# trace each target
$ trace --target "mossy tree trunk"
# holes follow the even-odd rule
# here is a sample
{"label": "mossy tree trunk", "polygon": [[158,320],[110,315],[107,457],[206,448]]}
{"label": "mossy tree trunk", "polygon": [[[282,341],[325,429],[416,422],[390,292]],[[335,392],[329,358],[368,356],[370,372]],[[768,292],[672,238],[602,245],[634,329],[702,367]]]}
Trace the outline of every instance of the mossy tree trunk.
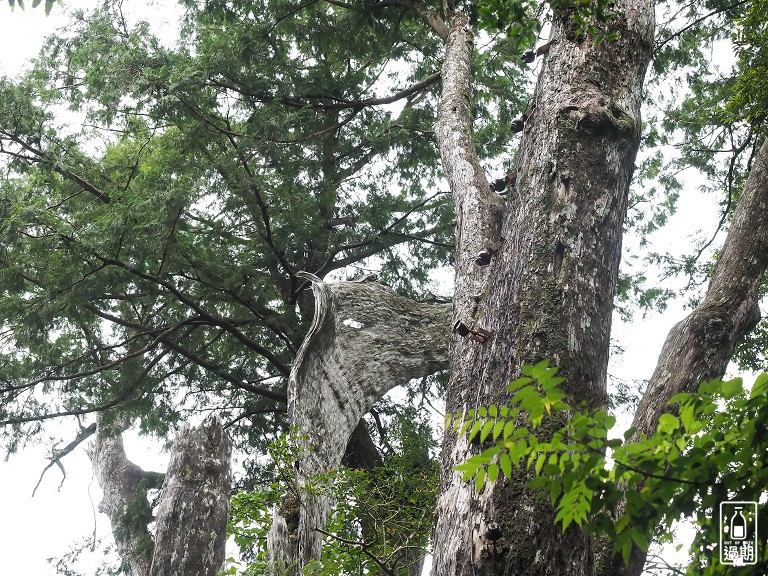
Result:
{"label": "mossy tree trunk", "polygon": [[[436,133],[456,206],[458,234],[454,318],[495,333],[485,344],[455,336],[451,350],[451,379],[447,394],[447,411],[457,412],[505,400],[504,386],[519,374],[521,365],[546,359],[560,367],[572,403],[602,404],[605,400],[610,328],[621,249],[621,232],[640,134],[640,106],[643,81],[651,53],[654,23],[653,2],[617,2],[611,8],[606,33],[618,33],[618,39],[597,45],[591,37],[578,34],[567,13],[554,17],[550,46],[532,100],[533,109],[524,129],[516,184],[503,208],[500,230],[495,198],[479,170],[471,140],[471,88],[469,68],[473,49],[471,31],[462,13],[453,18],[446,48],[442,101]],[[554,527],[551,507],[525,490],[523,476],[486,485],[480,495],[452,469],[475,450],[454,435],[447,434],[443,446],[443,474],[435,539],[434,576],[591,574],[594,569],[592,543],[580,531]],[[474,258],[485,242],[503,238],[503,244],[487,269],[478,269]],[[492,542],[485,535],[491,523],[501,528],[501,538]]]}

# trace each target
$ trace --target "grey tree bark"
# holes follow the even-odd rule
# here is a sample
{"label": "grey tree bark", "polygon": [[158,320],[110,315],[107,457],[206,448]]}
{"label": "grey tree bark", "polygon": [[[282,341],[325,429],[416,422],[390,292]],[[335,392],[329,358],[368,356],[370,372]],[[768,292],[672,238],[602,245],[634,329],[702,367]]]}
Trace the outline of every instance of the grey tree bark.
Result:
{"label": "grey tree bark", "polygon": [[[621,231],[640,133],[640,105],[642,84],[651,53],[654,23],[652,0],[620,0],[612,6],[606,33],[618,33],[618,40],[597,44],[577,32],[567,13],[554,16],[550,47],[533,98],[533,110],[523,133],[516,185],[505,202],[491,191],[479,163],[472,138],[471,88],[472,28],[466,13],[452,12],[449,27],[431,10],[424,17],[445,42],[444,85],[435,133],[458,216],[454,305],[419,304],[401,297],[377,282],[326,284],[308,274],[315,299],[315,320],[298,354],[289,379],[289,413],[304,447],[297,462],[295,484],[276,514],[267,544],[273,571],[296,573],[321,554],[323,529],[333,504],[328,495],[301,489],[318,475],[339,466],[350,438],[365,413],[388,390],[408,380],[451,367],[446,410],[454,412],[505,400],[504,386],[519,373],[521,365],[549,358],[567,379],[569,402],[604,404],[610,327],[621,247]],[[433,576],[594,574],[596,570],[594,543],[575,528],[561,534],[549,506],[525,490],[525,475],[487,485],[479,495],[452,470],[476,449],[448,434],[443,447],[443,473],[434,540]],[[757,290],[768,263],[766,160],[766,145],[760,150],[705,302],[671,333],[635,420],[641,429],[651,431],[668,397],[723,372],[737,339],[755,323]],[[218,542],[228,479],[222,460],[224,436],[211,428],[202,441],[212,455],[197,476],[214,471],[211,491],[193,492],[199,481],[182,481],[185,471],[199,464],[188,459],[195,442],[179,441],[180,456],[170,467],[153,550],[146,523],[125,529],[118,544],[136,576],[167,574],[180,560],[173,552],[200,559],[208,568],[220,562]],[[98,432],[93,462],[106,493],[103,507],[117,527],[148,475],[127,461],[119,436]],[[179,548],[180,527],[201,519],[190,509],[172,505],[200,497],[209,532],[197,531],[194,545]],[[492,332],[488,339],[447,339],[453,321]],[[503,240],[489,267],[476,266],[475,256],[487,243]],[[600,562],[600,573],[639,574],[644,558],[636,554],[631,571]],[[499,528],[501,537],[487,535],[491,524]],[[145,521],[145,491],[138,516]]]}
{"label": "grey tree bark", "polygon": [[[231,448],[220,421],[216,418],[211,418],[198,427],[183,426],[174,441],[167,473],[146,472],[127,459],[120,430],[125,426],[108,422],[105,415],[100,414],[97,421],[97,431],[91,457],[95,473],[104,493],[99,509],[109,516],[114,532],[118,553],[132,576],[168,576],[182,574],[186,576],[214,576],[224,567],[227,513],[231,483],[230,464]],[[157,518],[153,518],[146,491],[161,487]],[[154,538],[147,527],[155,519],[156,528]]]}
{"label": "grey tree bark", "polygon": [[[588,37],[578,34],[567,13],[554,16],[549,50],[533,96],[533,111],[524,128],[516,185],[503,209],[500,237],[496,220],[499,210],[478,165],[471,139],[471,89],[469,67],[473,47],[466,16],[455,13],[446,45],[442,99],[436,132],[457,212],[457,256],[454,318],[496,333],[484,344],[456,336],[451,343],[451,377],[446,400],[448,411],[456,412],[505,400],[504,386],[517,375],[522,364],[547,359],[562,368],[571,402],[586,401],[593,405],[604,403],[610,327],[621,245],[621,230],[640,132],[640,106],[642,85],[651,53],[654,24],[653,2],[646,0],[637,2],[619,1],[612,6],[606,33],[616,32],[619,39],[597,45]],[[452,469],[474,451],[462,440],[447,434],[443,446],[443,472],[434,547],[433,576],[520,574],[551,575],[593,573],[594,564],[591,541],[576,530],[561,531],[553,525],[551,508],[524,489],[524,476],[486,486],[478,496]],[[473,261],[485,234],[492,240],[505,238],[488,271],[487,281]],[[501,538],[487,539],[487,527],[493,523],[501,529]]]}
{"label": "grey tree bark", "polygon": [[301,446],[296,464],[295,485],[290,487],[282,506],[274,511],[273,526],[268,538],[268,555],[271,568],[275,573],[298,573],[309,562],[320,557],[323,534],[319,531],[325,527],[333,501],[327,493],[310,493],[304,488],[308,483],[317,481],[318,475],[338,467],[350,438],[361,419],[386,392],[409,381],[447,368],[450,304],[418,303],[398,295],[388,286],[372,281],[326,284],[310,274],[303,274],[311,283],[315,299],[315,310],[313,323],[298,353],[289,378],[289,415]]}

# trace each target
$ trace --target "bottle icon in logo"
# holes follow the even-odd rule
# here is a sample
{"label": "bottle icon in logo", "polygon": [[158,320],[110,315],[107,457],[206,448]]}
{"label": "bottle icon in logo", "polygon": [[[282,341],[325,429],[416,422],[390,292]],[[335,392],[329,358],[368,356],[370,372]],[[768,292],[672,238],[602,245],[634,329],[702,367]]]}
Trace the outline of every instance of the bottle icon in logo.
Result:
{"label": "bottle icon in logo", "polygon": [[736,507],[733,515],[730,521],[730,537],[735,540],[742,540],[747,538],[746,530],[747,526],[746,520],[741,511],[741,507]]}

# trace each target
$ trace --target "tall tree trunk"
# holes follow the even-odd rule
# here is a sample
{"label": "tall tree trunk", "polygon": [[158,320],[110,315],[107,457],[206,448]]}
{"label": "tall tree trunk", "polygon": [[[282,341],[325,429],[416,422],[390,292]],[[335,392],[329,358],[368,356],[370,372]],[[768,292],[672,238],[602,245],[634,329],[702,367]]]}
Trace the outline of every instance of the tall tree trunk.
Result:
{"label": "tall tree trunk", "polygon": [[[668,402],[675,394],[694,391],[701,383],[723,375],[736,345],[741,338],[755,327],[760,318],[759,291],[768,268],[768,140],[765,140],[756,156],[734,215],[730,229],[714,270],[705,298],[685,319],[674,326],[667,337],[655,369],[636,411],[633,424],[639,434],[651,435],[655,432],[660,415],[669,410]],[[606,567],[599,573],[608,576],[640,576],[647,556],[642,550],[634,547],[628,567],[616,558],[609,558],[609,548],[601,551],[601,565]]]}
{"label": "tall tree trunk", "polygon": [[[108,421],[104,414],[97,417],[96,441],[90,454],[95,473],[104,493],[99,509],[110,517],[119,555],[132,576],[214,576],[224,567],[227,512],[230,493],[230,445],[220,421],[215,417],[195,428],[183,426],[173,444],[168,472],[164,474],[145,471],[128,460],[124,451],[121,433],[122,426]],[[147,527],[153,519],[147,496],[147,490],[159,488],[163,484],[156,522],[156,534],[154,540]]]}
{"label": "tall tree trunk", "polygon": [[183,426],[175,439],[158,509],[156,523],[155,546],[150,576],[214,576],[224,568],[227,516],[231,485],[230,461],[231,457],[231,446],[219,419],[212,418],[197,427]]}
{"label": "tall tree trunk", "polygon": [[[446,47],[442,99],[436,132],[456,207],[458,233],[454,320],[468,323],[476,316],[476,326],[496,333],[485,343],[455,337],[451,344],[451,377],[446,398],[447,411],[455,412],[506,400],[504,388],[519,372],[521,365],[546,358],[562,368],[571,402],[604,403],[611,317],[621,249],[621,231],[640,133],[641,90],[652,47],[654,20],[652,0],[620,1],[612,6],[606,33],[618,32],[618,39],[596,45],[592,38],[577,34],[568,14],[555,15],[551,35],[552,42],[533,97],[534,108],[523,133],[517,182],[505,207],[501,234],[505,239],[491,264],[486,282],[473,260],[487,233],[494,241],[496,211],[471,143],[470,84],[471,36],[463,14],[453,19]],[[452,470],[475,449],[448,433],[443,445],[443,471],[435,537],[433,576],[520,574],[542,575],[589,574],[594,570],[591,542],[575,529],[564,533],[554,525],[551,507],[524,489],[525,476],[488,484],[479,495]],[[501,538],[487,539],[488,527],[493,524],[501,530]]]}

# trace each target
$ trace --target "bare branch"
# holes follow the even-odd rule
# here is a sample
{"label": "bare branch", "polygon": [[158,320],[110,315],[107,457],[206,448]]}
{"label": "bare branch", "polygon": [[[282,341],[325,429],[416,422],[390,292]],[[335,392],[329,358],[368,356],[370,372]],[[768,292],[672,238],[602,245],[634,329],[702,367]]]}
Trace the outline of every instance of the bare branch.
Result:
{"label": "bare branch", "polygon": [[66,476],[66,474],[61,464],[61,460],[75,449],[80,444],[96,432],[96,424],[95,422],[85,428],[82,428],[73,441],[61,449],[52,448],[52,456],[49,457],[50,463],[45,467],[40,476],[38,481],[33,490],[32,497],[34,497],[39,486],[42,481],[45,474],[52,466],[57,465],[61,468],[64,475],[62,482],[59,487],[60,490]]}

